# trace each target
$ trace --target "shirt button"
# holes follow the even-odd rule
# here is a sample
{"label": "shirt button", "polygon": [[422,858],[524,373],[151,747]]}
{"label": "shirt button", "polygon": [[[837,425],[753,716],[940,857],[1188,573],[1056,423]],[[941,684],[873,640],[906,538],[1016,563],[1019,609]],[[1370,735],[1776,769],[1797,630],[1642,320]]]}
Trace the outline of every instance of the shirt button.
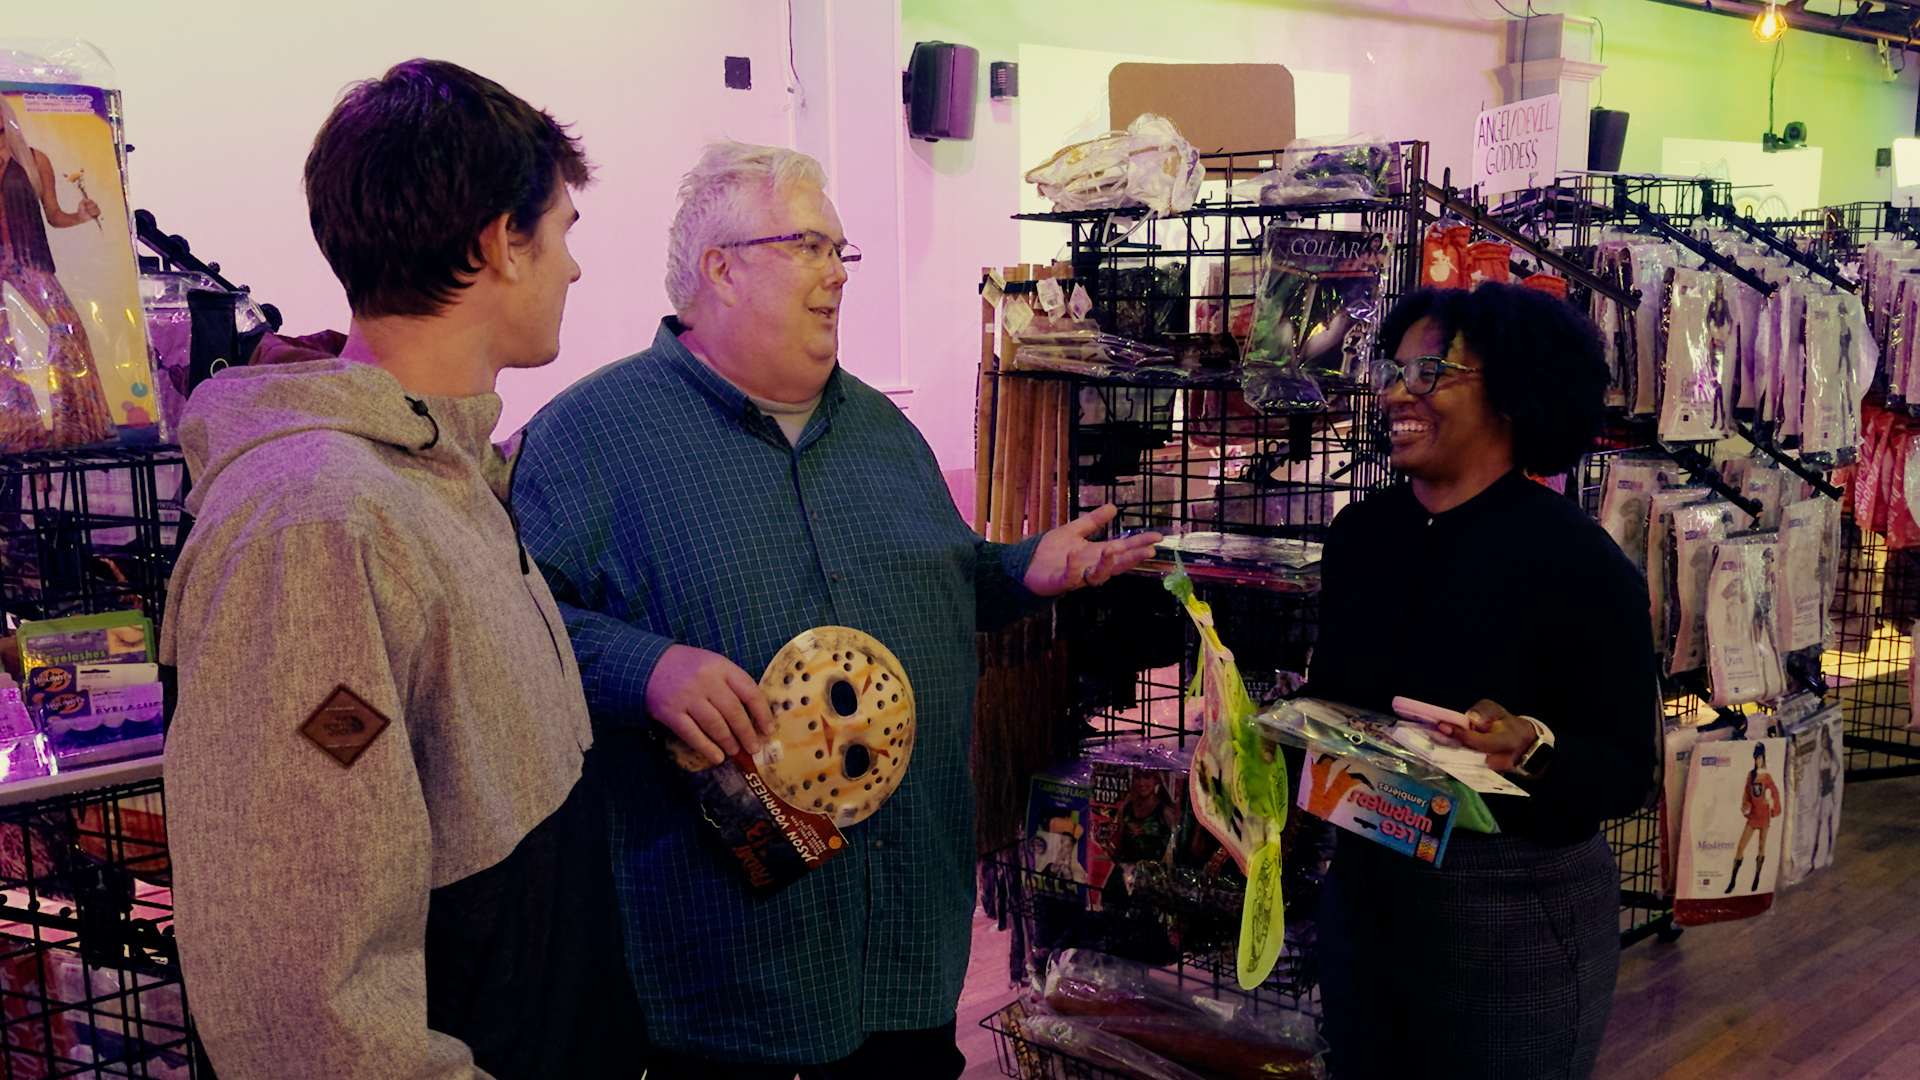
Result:
{"label": "shirt button", "polygon": [[842,578],[837,573],[828,575],[831,582],[838,583]]}
{"label": "shirt button", "polygon": [[821,519],[821,515],[817,512],[811,513],[811,519],[816,522],[817,522]]}
{"label": "shirt button", "polygon": [[884,840],[875,840],[874,843],[874,848],[879,849],[884,848]]}

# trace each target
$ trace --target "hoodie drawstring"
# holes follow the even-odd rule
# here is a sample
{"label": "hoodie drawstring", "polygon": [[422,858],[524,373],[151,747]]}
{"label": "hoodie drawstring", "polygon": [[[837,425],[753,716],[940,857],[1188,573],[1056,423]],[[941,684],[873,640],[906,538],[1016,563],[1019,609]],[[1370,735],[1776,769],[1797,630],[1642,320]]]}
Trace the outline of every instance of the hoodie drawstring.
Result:
{"label": "hoodie drawstring", "polygon": [[431,415],[428,405],[424,400],[408,398],[409,405],[415,414],[429,420],[433,427],[433,437],[418,449],[425,451],[437,445],[440,437],[440,430],[436,419]]}
{"label": "hoodie drawstring", "polygon": [[[519,554],[519,560],[525,584],[552,642],[557,661],[564,667],[564,663],[552,625],[547,619],[545,611],[539,604],[528,579],[531,573],[531,566],[521,533],[521,526],[513,506],[511,497],[512,483],[521,456],[517,452],[509,466],[508,487],[509,496],[500,501],[508,516]],[[524,440],[520,449],[524,450]]]}

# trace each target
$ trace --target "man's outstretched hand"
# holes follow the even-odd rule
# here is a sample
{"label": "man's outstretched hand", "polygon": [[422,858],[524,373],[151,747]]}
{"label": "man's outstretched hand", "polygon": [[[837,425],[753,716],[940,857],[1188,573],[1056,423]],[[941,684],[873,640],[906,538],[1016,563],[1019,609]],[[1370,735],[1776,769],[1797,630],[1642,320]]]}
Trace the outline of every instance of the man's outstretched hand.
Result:
{"label": "man's outstretched hand", "polygon": [[1159,534],[1150,532],[1104,541],[1090,540],[1119,513],[1114,505],[1106,504],[1046,533],[1040,542],[1023,581],[1026,588],[1039,596],[1054,597],[1085,586],[1102,584],[1115,575],[1130,569],[1151,556],[1155,545],[1164,538]]}

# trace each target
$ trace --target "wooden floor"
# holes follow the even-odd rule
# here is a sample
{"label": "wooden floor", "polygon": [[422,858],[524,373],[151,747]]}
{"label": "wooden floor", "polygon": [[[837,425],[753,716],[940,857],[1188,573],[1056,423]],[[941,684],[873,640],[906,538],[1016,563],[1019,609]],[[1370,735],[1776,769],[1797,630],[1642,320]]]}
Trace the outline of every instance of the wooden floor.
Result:
{"label": "wooden floor", "polygon": [[[1846,791],[1837,864],[1780,896],[1771,914],[1743,922],[1690,929],[1672,944],[1648,940],[1626,949],[1608,1035],[1595,1076],[1601,1080],[1920,1080],[1920,777],[1849,785]],[[959,1007],[961,1043],[970,1064],[963,1080],[999,1077],[992,1036],[976,1025],[1015,994],[1006,979],[1007,935],[976,919],[973,961]]]}

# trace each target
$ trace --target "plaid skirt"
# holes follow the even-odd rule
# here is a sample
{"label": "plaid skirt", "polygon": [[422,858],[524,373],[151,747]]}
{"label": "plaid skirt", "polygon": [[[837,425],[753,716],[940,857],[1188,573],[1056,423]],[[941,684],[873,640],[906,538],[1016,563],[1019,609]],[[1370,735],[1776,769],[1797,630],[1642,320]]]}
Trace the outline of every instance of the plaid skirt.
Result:
{"label": "plaid skirt", "polygon": [[1610,1011],[1619,960],[1619,875],[1612,853],[1601,837],[1558,848],[1519,838],[1455,832],[1439,869],[1343,832],[1319,910],[1319,971],[1333,1080],[1585,1080],[1591,1073]]}

